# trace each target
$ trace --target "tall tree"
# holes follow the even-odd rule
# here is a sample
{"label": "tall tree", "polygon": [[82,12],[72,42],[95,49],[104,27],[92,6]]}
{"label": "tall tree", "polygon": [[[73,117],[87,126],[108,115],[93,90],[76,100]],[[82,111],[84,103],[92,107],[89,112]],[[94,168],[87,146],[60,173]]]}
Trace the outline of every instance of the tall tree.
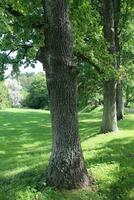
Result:
{"label": "tall tree", "polygon": [[[133,37],[133,24],[132,26],[134,19],[133,15],[134,11],[134,1],[126,0],[123,1],[119,0],[117,1],[115,1],[115,20],[116,40],[116,51],[118,62],[117,61],[119,72],[122,64],[125,69],[125,70],[128,74],[129,68],[132,64],[131,64],[133,61]],[[123,88],[123,82],[124,82],[126,86],[126,81],[125,83],[124,78],[123,76],[123,80],[122,77],[118,80],[116,97],[117,111],[117,119],[120,120],[124,118],[124,107]],[[133,70],[132,68],[131,71]],[[131,77],[130,80],[131,82]]]}
{"label": "tall tree", "polygon": [[[118,129],[117,125],[116,106],[116,87],[117,83],[115,77],[113,76],[112,78],[106,81],[104,81],[104,105],[103,118],[101,128],[101,132],[105,133],[106,132],[110,132],[117,131]],[[109,52],[111,55],[111,57],[109,59],[109,65],[112,65],[114,69],[117,69],[116,47],[115,34],[115,4],[114,0],[108,0],[110,1],[104,0],[103,1],[103,26],[104,36],[109,46]]]}
{"label": "tall tree", "polygon": [[[7,23],[11,29],[9,32],[5,31],[8,34],[3,34],[2,41],[1,58],[13,65],[14,72],[18,70],[19,65],[24,64],[29,64],[32,60],[35,61],[35,56],[38,49],[42,46],[45,35],[45,48],[41,48],[43,57],[40,59],[44,64],[44,68],[46,71],[46,76],[49,94],[51,115],[52,117],[52,125],[53,137],[52,152],[49,164],[47,176],[47,185],[54,186],[60,188],[66,188],[68,189],[85,187],[91,183],[84,162],[78,131],[77,102],[76,80],[78,68],[73,64],[73,46],[71,28],[68,13],[67,0],[44,0],[43,3],[44,9],[42,7],[42,1],[22,1],[23,2],[13,0],[9,1],[7,0],[5,5],[4,0],[0,5],[5,15],[10,19]],[[11,56],[13,52],[16,52],[15,56]],[[2,66],[5,68],[4,61]],[[45,14],[43,19],[43,10]],[[10,58],[8,61],[6,57]]]}
{"label": "tall tree", "polygon": [[85,166],[79,139],[78,128],[77,105],[76,81],[77,73],[77,67],[73,63],[73,45],[72,38],[71,27],[68,14],[68,8],[66,0],[44,0],[45,22],[46,26],[45,31],[45,52],[44,67],[46,71],[46,75],[49,94],[50,102],[50,107],[52,119],[52,125],[53,137],[52,152],[48,168],[47,179],[47,185],[54,186],[60,188],[65,188],[69,189],[78,188],[84,187],[89,185],[90,181],[87,171]]}
{"label": "tall tree", "polygon": [[[116,55],[117,62],[116,60],[117,64],[117,68],[120,69],[121,61],[121,47],[122,49],[120,39],[121,31],[120,27],[121,15],[121,0],[115,0],[113,1],[114,7],[114,22],[115,38]],[[118,80],[117,82],[116,95],[116,100],[117,116],[117,120],[120,120],[124,118],[124,110],[123,95],[122,80]]]}

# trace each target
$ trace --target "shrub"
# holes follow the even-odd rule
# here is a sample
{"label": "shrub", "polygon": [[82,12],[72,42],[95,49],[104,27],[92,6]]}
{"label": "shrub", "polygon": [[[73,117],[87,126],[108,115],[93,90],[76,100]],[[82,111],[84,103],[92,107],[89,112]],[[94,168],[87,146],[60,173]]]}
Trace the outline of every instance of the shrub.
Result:
{"label": "shrub", "polygon": [[37,109],[48,108],[48,93],[46,83],[45,77],[43,73],[40,73],[36,75],[34,80],[33,81],[29,90],[29,93],[26,100],[26,103],[28,107]]}

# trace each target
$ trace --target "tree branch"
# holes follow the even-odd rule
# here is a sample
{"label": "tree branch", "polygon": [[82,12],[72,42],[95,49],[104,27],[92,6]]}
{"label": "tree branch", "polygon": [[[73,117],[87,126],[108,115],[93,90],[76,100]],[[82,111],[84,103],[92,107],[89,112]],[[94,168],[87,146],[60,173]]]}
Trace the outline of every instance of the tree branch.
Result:
{"label": "tree branch", "polygon": [[77,52],[76,54],[75,52],[75,55],[77,58],[87,62],[88,63],[92,66],[94,67],[94,69],[98,72],[96,73],[102,74],[105,72],[101,71],[100,67],[95,63],[94,63],[90,57],[84,56],[86,55],[79,53],[81,52]]}

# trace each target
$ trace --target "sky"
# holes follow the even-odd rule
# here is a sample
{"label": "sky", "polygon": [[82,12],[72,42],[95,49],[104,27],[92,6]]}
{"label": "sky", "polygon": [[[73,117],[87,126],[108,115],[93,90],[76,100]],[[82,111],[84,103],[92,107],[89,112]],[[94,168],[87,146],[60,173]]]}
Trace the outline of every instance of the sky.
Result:
{"label": "sky", "polygon": [[[29,67],[26,68],[22,67],[24,66],[20,67],[20,72],[22,73],[26,73],[30,72],[28,73],[35,72],[33,73],[43,72],[43,67],[41,63],[40,62],[36,62],[38,63],[35,65],[35,68]],[[6,70],[5,75],[5,76],[9,76],[11,72],[11,67],[10,67]]]}
{"label": "sky", "polygon": [[37,72],[42,72],[43,71],[43,67],[41,63],[39,62],[37,62],[37,65],[36,63],[35,68],[30,67],[24,68],[25,67],[20,67],[20,71],[21,73],[32,72],[39,73]]}

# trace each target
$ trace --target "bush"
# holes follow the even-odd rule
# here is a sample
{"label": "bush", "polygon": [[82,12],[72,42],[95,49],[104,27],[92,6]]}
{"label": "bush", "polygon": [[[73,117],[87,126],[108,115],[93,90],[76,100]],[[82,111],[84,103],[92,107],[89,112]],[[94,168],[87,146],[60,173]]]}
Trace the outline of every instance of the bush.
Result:
{"label": "bush", "polygon": [[34,80],[33,81],[29,90],[29,93],[26,100],[26,105],[31,108],[39,109],[48,108],[48,93],[46,83],[45,77],[43,73],[40,73],[36,75]]}

